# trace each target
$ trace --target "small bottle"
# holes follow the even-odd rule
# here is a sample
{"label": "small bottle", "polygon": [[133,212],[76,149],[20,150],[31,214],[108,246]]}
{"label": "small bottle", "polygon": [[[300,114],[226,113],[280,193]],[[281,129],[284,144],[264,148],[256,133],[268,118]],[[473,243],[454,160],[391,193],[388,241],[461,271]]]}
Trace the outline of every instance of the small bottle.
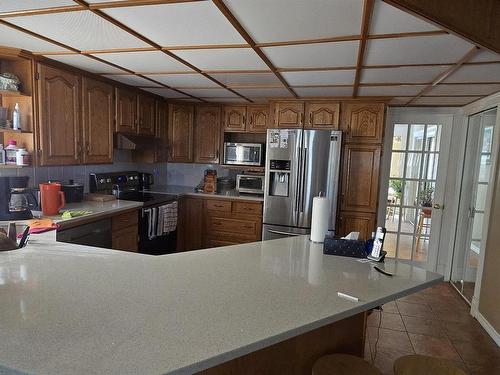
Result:
{"label": "small bottle", "polygon": [[0,144],[0,165],[5,165],[6,161],[6,157],[5,152],[3,145],[4,144]]}
{"label": "small bottle", "polygon": [[7,144],[8,144],[5,150],[6,158],[5,156],[6,162],[6,164],[12,165],[16,165],[17,161],[16,155],[17,151],[17,142],[14,140],[8,140]]}
{"label": "small bottle", "polygon": [[13,115],[13,130],[21,130],[20,117],[20,110],[19,105],[20,104],[16,103],[14,108]]}
{"label": "small bottle", "polygon": [[19,166],[29,166],[30,156],[28,152],[27,152],[25,148],[19,148],[16,153],[16,164]]}

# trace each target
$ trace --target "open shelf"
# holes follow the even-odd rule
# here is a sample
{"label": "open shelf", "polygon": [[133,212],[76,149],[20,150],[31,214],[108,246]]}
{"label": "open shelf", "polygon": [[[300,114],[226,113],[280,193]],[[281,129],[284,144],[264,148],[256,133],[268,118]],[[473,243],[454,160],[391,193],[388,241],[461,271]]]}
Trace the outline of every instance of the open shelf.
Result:
{"label": "open shelf", "polygon": [[33,134],[33,132],[31,131],[19,130],[15,130],[10,128],[6,128],[0,127],[0,132],[6,133],[23,134]]}

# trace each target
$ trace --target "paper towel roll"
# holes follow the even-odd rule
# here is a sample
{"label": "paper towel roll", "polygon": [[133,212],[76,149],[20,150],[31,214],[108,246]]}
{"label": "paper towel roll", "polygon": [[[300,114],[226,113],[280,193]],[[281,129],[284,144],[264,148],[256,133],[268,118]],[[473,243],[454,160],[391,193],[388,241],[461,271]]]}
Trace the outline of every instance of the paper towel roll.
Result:
{"label": "paper towel roll", "polygon": [[310,237],[311,241],[323,243],[326,234],[328,230],[329,216],[330,212],[331,204],[330,200],[326,197],[314,197],[313,200],[312,216],[311,229],[311,233]]}

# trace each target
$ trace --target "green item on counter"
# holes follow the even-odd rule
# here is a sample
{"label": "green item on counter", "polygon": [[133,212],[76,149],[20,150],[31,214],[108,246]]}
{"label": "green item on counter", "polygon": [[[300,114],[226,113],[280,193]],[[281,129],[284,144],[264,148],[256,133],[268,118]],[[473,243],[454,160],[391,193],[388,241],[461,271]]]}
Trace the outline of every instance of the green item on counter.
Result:
{"label": "green item on counter", "polygon": [[86,210],[67,210],[66,212],[65,210],[61,216],[63,219],[69,219],[81,216],[92,213],[92,211]]}

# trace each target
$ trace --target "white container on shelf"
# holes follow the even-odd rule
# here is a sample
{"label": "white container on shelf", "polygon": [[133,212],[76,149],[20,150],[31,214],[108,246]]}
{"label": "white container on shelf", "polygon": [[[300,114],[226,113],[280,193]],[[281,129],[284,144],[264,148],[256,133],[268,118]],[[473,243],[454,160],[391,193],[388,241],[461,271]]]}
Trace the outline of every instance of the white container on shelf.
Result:
{"label": "white container on shelf", "polygon": [[12,165],[16,165],[17,163],[17,149],[18,151],[17,142],[14,140],[8,140],[8,144],[6,148],[5,147],[6,157],[6,164]]}
{"label": "white container on shelf", "polygon": [[13,130],[21,130],[20,117],[20,108],[18,103],[16,103],[13,112]]}
{"label": "white container on shelf", "polygon": [[19,166],[29,166],[30,156],[28,152],[23,148],[19,148],[16,153],[16,164]]}

